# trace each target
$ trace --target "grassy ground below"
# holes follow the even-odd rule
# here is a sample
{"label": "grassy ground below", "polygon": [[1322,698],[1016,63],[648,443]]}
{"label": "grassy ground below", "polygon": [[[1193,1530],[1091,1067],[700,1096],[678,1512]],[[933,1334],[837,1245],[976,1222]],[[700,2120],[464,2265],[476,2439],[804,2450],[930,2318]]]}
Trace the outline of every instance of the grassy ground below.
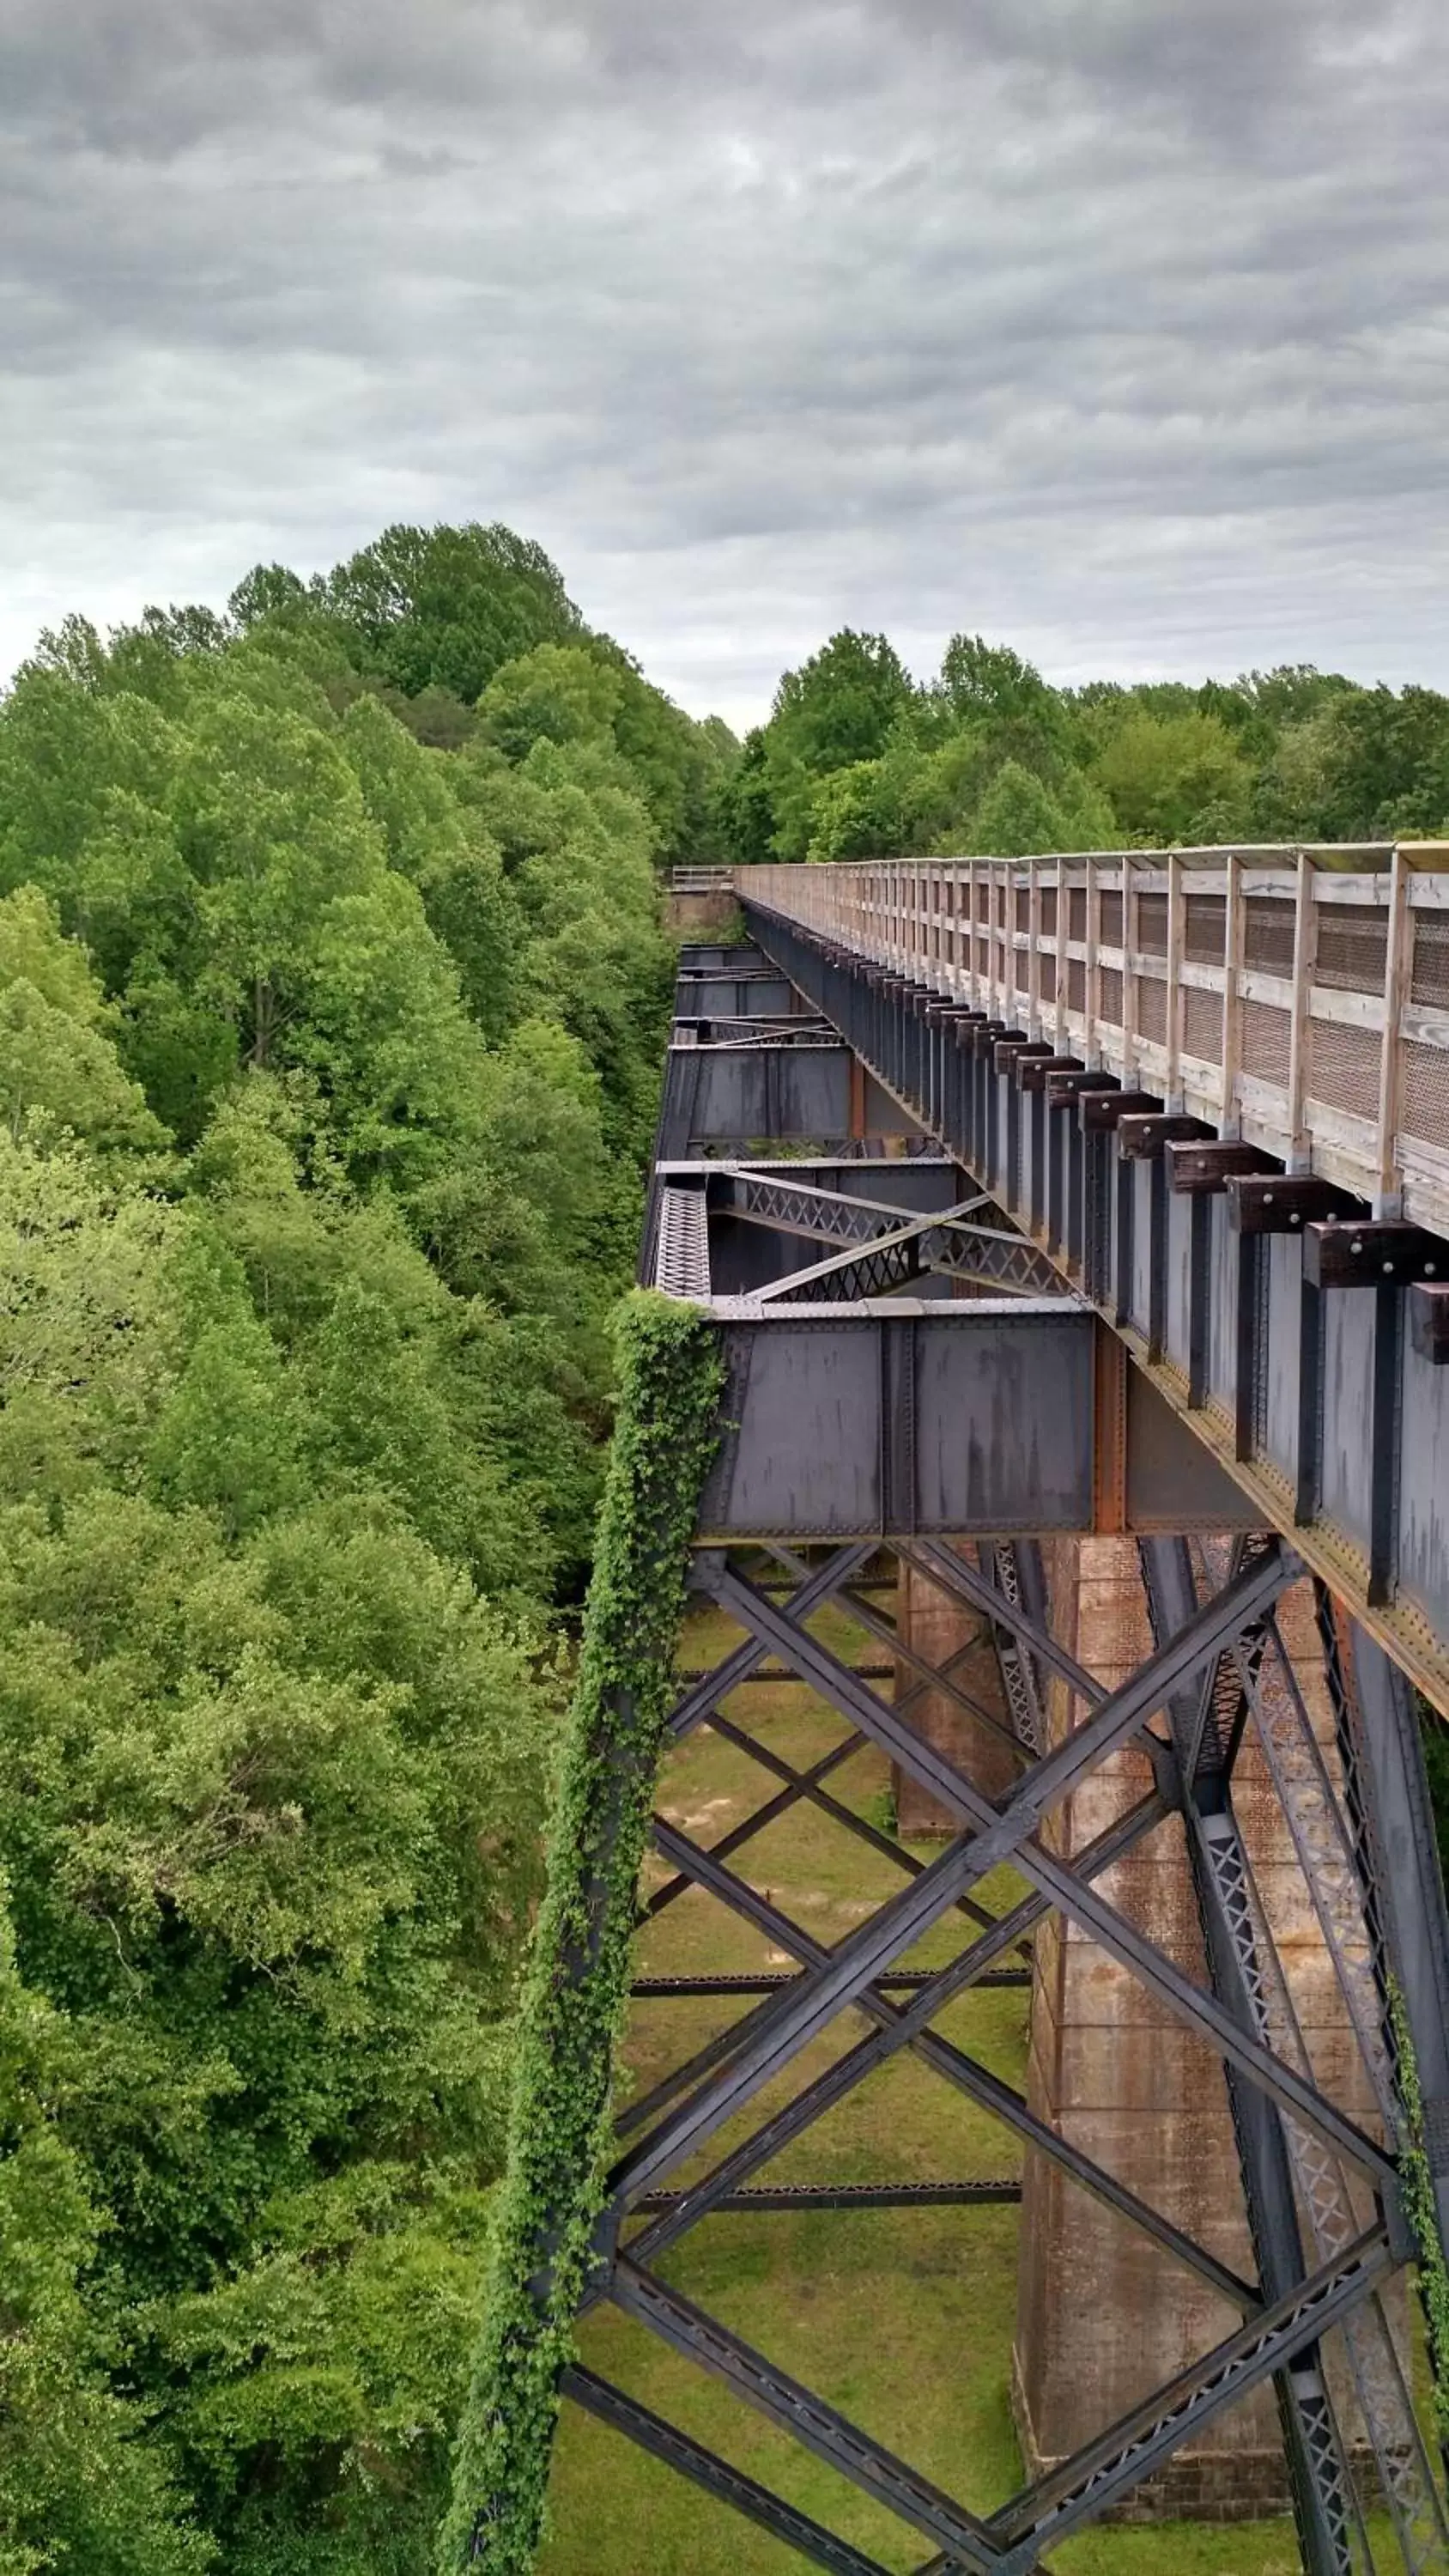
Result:
{"label": "grassy ground below", "polygon": [[[1017,2207],[1001,2205],[920,2210],[713,2214],[659,2264],[666,2278],[972,2508],[994,2510],[1022,2481],[1008,2393],[1016,2289]],[[557,2444],[543,2576],[797,2576],[800,2558],[570,2405]],[[928,2545],[634,2323],[608,2309],[585,2320],[582,2359],[700,2440],[902,2575],[929,2555]],[[905,2052],[879,2070],[768,2169],[771,2182],[1004,2177],[1020,2170],[1015,2139]],[[821,1942],[837,1941],[901,1883],[899,1869],[812,1808],[798,1804],[740,1852],[732,1866]],[[1090,2532],[1065,2543],[1042,2563],[1065,2576],[1295,2576],[1299,2561],[1291,2524],[1276,2521],[1223,2528],[1174,2524]],[[641,1937],[639,1973],[654,1976],[755,1971],[794,1964],[713,1898],[693,1887],[650,1922]],[[747,1757],[703,1728],[669,1759],[659,1804],[700,1843],[713,1844],[777,1786]],[[743,2009],[737,1999],[641,1999],[634,2005],[627,2057],[634,2089],[644,2091]],[[796,1684],[764,1680],[735,1695],[727,1713],[798,1769],[841,1739],[842,1725]],[[1003,2077],[1024,2078],[1027,1993],[996,1988],[963,1997],[936,2026]],[[877,1825],[889,1818],[889,1775],[882,1756],[867,1748],[829,1779],[832,1793]],[[709,2144],[700,2171],[864,2030],[854,2015],[849,2027]],[[685,1638],[683,1661],[707,1666],[735,1640],[717,1620],[697,1620]],[[814,1623],[833,1646],[860,1659],[880,1652],[834,1612]],[[959,1915],[908,1962],[929,1965],[961,1945]],[[1006,1876],[981,1892],[996,1911],[1016,1889]]]}

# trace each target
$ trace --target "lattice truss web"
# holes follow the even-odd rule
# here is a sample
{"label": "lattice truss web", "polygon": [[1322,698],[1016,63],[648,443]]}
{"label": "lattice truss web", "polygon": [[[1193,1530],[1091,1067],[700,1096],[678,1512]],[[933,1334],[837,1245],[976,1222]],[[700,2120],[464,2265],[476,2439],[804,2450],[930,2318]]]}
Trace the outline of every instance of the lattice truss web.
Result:
{"label": "lattice truss web", "polygon": [[[734,1642],[711,1671],[684,1675],[671,1726],[677,1744],[704,1727],[754,1765],[764,1793],[753,1813],[710,1842],[708,1818],[658,1819],[642,1910],[651,1925],[694,1890],[719,1907],[721,1974],[638,1980],[635,2013],[664,2044],[671,1995],[718,1996],[723,2026],[701,2046],[624,2098],[589,2307],[609,2302],[898,2518],[894,2566],[1028,2576],[1069,2533],[1113,2507],[1252,2389],[1269,2383],[1277,2402],[1304,2567],[1331,2576],[1386,2567],[1449,2571],[1449,2529],[1383,2300],[1408,2251],[1392,2149],[1401,2118],[1386,2010],[1386,1967],[1373,1885],[1384,1867],[1360,1793],[1362,1722],[1327,1595],[1315,1595],[1333,1727],[1320,1740],[1279,1621],[1301,1567],[1275,1540],[1164,1541],[1139,1544],[1154,1651],[1109,1690],[1062,1645],[1041,1552],[1033,1543],[957,1546],[922,1539],[795,1553],[783,1547],[699,1554],[694,1583]],[[1173,2379],[994,2511],[974,2511],[681,2289],[676,2251],[714,2212],[960,2203],[959,2271],[970,2282],[972,2203],[1019,2196],[1012,2179],[879,2177],[843,2188],[792,2184],[787,2151],[903,2053],[1000,2125],[1012,2165],[1025,2145],[1208,2287],[1230,2327]],[[1059,1921],[1086,1935],[1222,2062],[1241,2172],[1247,2263],[1240,2270],[1047,2123],[973,2048],[960,2000],[992,1983],[1027,1983],[1033,1946]],[[565,2393],[819,2567],[882,2576],[886,2567],[600,2374],[587,2320]],[[1258,1797],[1269,1784],[1338,1988],[1354,2063],[1323,2090],[1234,1807],[1234,1774],[1247,1744]],[[831,1944],[770,1885],[766,1828],[802,1804],[887,1868],[895,1890]],[[1112,1865],[1153,1839],[1190,1872],[1201,1930],[1196,1974],[1169,1956],[1112,1899]],[[926,1859],[851,1801],[847,1766],[872,1746],[939,1812],[943,1840]],[[801,1768],[751,1731],[751,1697],[770,1674],[805,1684],[837,1728],[829,1747]],[[956,1648],[929,1661],[891,1610],[900,1573],[956,1608]],[[1097,1774],[1114,1782],[1102,1828],[1073,1847],[1068,1806]],[[938,1749],[919,1725],[927,1702],[965,1718],[966,1768]],[[818,2372],[838,2389],[848,2355],[824,2351]],[[1370,2506],[1392,2539],[1371,2557],[1365,2525]],[[981,1689],[983,1640],[998,1687]]]}
{"label": "lattice truss web", "polygon": [[722,1162],[702,1181],[703,1166],[665,1166],[660,1178],[655,1283],[670,1293],[708,1299],[712,1289],[708,1221],[709,1208],[781,1240],[818,1241],[822,1257],[801,1267],[787,1268],[749,1293],[754,1305],[844,1301],[881,1297],[931,1281],[971,1284],[1016,1295],[1061,1295],[1063,1283],[1047,1258],[1004,1218],[987,1193],[974,1190],[957,1204],[926,1213],[891,1203],[887,1166],[877,1168],[884,1194],[874,1199],[817,1185],[771,1167],[737,1159]]}

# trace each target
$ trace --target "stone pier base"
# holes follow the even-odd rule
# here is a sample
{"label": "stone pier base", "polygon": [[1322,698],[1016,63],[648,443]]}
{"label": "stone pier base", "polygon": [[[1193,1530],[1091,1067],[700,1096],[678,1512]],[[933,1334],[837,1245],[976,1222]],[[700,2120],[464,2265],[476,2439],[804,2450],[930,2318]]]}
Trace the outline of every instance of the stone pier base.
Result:
{"label": "stone pier base", "polygon": [[[1104,2523],[1139,2525],[1175,2520],[1227,2523],[1262,2519],[1286,2513],[1290,2507],[1285,2463],[1281,2443],[1271,2450],[1246,2446],[1186,2449],[1172,2457],[1158,2474],[1142,2480],[1120,2504],[1098,2517]],[[1012,2354],[1012,2409],[1026,2477],[1033,2482],[1058,2467],[1066,2454],[1048,2455],[1038,2447],[1023,2384],[1019,2351]]]}
{"label": "stone pier base", "polygon": [[[1134,1977],[1056,1915],[1036,1935],[1027,2096],[1035,2113],[1242,2276],[1256,2277],[1221,2060]],[[1056,2163],[1031,2152],[1025,2163],[1012,2402],[1028,2474],[1055,2467],[1233,2331],[1241,2319],[1194,2271],[1174,2261],[1139,2229],[1089,2196]],[[1378,2127],[1370,2089],[1288,1832],[1250,1726],[1234,1777],[1234,1802],[1318,2082],[1371,2132]],[[1232,2521],[1289,2509],[1290,2498],[1275,2396],[1265,2385],[1234,2406],[1127,2499],[1114,2518],[1135,2521],[1173,2516]],[[1057,1542],[1048,1552],[1053,1632],[1111,1689],[1152,1650],[1135,1543],[1122,1539]],[[1189,1975],[1205,1983],[1201,1936],[1180,1818],[1169,1816],[1099,1883],[1102,1893]],[[1151,1787],[1145,1756],[1125,1748],[1056,1811],[1050,1838],[1069,1857]],[[1331,1721],[1315,1650],[1307,1585],[1286,1596],[1279,1617],[1316,1730],[1334,1767]],[[1342,2357],[1331,2341],[1325,2360],[1340,2424],[1355,2455],[1366,2447]],[[1403,2328],[1401,2286],[1390,2319]],[[1052,1709],[1053,1732],[1065,1725],[1064,1705]]]}
{"label": "stone pier base", "polygon": [[[950,1678],[986,1717],[1009,1735],[1013,1728],[989,1620],[902,1562],[898,1571],[897,1628],[899,1637],[935,1669],[949,1668]],[[927,1686],[905,1712],[920,1733],[992,1799],[1005,1795],[1022,1768],[1003,1736],[940,1689]],[[906,1838],[950,1838],[960,1829],[954,1815],[897,1764],[891,1769],[899,1832]],[[901,1654],[896,1660],[895,1701],[901,1703],[921,1677],[909,1659]],[[978,1550],[962,1542],[958,1552],[978,1571]]]}

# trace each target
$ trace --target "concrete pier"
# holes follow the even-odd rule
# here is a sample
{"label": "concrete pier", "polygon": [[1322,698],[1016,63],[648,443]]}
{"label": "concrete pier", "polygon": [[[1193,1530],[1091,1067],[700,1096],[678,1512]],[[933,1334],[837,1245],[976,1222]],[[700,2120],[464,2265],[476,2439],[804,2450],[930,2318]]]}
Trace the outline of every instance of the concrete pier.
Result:
{"label": "concrete pier", "polygon": [[[976,1717],[940,1688],[926,1686],[910,1703],[907,1714],[919,1731],[993,1799],[1006,1793],[1022,1768],[988,1719],[1009,1733],[1012,1723],[989,1621],[902,1562],[898,1572],[897,1633],[921,1660],[947,1675],[986,1717]],[[906,1838],[948,1838],[960,1829],[955,1817],[895,1763],[892,1778],[899,1833]],[[899,1705],[920,1681],[918,1666],[905,1654],[896,1658],[895,1701]],[[976,1571],[979,1550],[963,1541],[959,1552]]]}
{"label": "concrete pier", "polygon": [[[1240,2274],[1255,2274],[1221,2062],[1125,1969],[1055,1915],[1037,1932],[1028,2091],[1033,2110]],[[1237,2326],[1238,2316],[1207,2284],[1040,2156],[1026,2158],[1012,2402],[1028,2475],[1047,2471]],[[1234,1805],[1317,2077],[1328,2095],[1378,2135],[1370,2087],[1285,1822],[1250,1725],[1234,1775]],[[1203,2444],[1184,2444],[1160,2474],[1138,2485],[1120,2518],[1141,2521],[1177,2516],[1232,2520],[1288,2509],[1287,2475],[1274,2394],[1265,2386],[1218,2419]],[[1113,1538],[1058,1542],[1049,1555],[1053,1632],[1110,1688],[1151,1651],[1151,1637],[1135,1542]],[[1181,1819],[1171,1816],[1099,1883],[1114,1904],[1192,1977],[1207,1980]],[[1146,1757],[1128,1748],[1102,1767],[1059,1813],[1051,1839],[1066,1856],[1079,1850],[1151,1786]],[[1287,1595],[1280,1625],[1331,1769],[1335,1761],[1306,1585]],[[1357,2466],[1363,2431],[1343,2374],[1330,2365],[1329,2382]]]}

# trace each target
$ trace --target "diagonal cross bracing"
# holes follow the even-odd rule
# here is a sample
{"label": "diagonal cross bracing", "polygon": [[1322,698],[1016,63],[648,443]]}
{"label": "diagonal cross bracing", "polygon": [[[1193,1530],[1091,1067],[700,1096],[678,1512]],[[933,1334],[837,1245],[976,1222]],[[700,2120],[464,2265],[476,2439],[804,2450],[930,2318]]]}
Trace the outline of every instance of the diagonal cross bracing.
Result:
{"label": "diagonal cross bracing", "polygon": [[[1394,2174],[1393,2160],[1317,2090],[1280,2062],[1067,1866],[1031,1839],[1047,1811],[1090,1767],[1142,1728],[1147,1718],[1264,1612],[1299,1571],[1292,1559],[1274,1551],[1248,1567],[1107,1699],[1099,1699],[1091,1717],[1026,1774],[998,1809],[843,1664],[728,1569],[713,1578],[714,1595],[839,1710],[857,1724],[947,1805],[982,1829],[933,1866],[970,1885],[1008,1857],[1058,1906],[1143,1979],[1179,2017],[1203,2030],[1217,2050],[1265,2089],[1301,2113],[1360,2163],[1387,2181]],[[902,1947],[944,1906],[943,1898],[906,1932]],[[919,1902],[932,1870],[906,1895]],[[862,1941],[883,1923],[880,1915],[858,1936]]]}
{"label": "diagonal cross bracing", "polygon": [[816,2033],[991,1869],[1010,1857],[1048,1896],[1150,1984],[1183,2020],[1202,2029],[1224,2056],[1378,2176],[1393,2178],[1393,2160],[1295,2070],[1285,2066],[1065,1865],[1030,1840],[1048,1809],[1102,1757],[1142,1728],[1148,1716],[1260,1615],[1297,1570],[1277,1554],[1252,1567],[1214,1599],[1050,1755],[1036,1764],[997,1809],[836,1659],[727,1568],[711,1579],[715,1597],[952,1808],[980,1829],[949,1849],[832,1954],[827,1965],[759,2013],[751,2039],[728,2060],[717,2082],[704,2088],[626,2157],[621,2176],[632,2191],[647,2188],[706,2140],[780,2071]]}
{"label": "diagonal cross bracing", "polygon": [[[708,1719],[721,1700],[755,1673],[768,1658],[768,1649],[752,1637],[726,1657],[722,1663],[680,1699],[670,1716],[670,1732],[680,1741],[697,1725]],[[826,1602],[839,1587],[864,1568],[877,1549],[877,1541],[868,1540],[837,1549],[827,1563],[802,1583],[792,1602],[793,1615],[800,1618]]]}
{"label": "diagonal cross bracing", "polygon": [[642,2403],[577,2363],[565,2368],[560,2388],[584,2409],[690,2479],[712,2497],[744,2515],[812,2563],[831,2572],[831,2576],[890,2576],[884,2567],[647,2408]]}
{"label": "diagonal cross bracing", "polygon": [[1029,2576],[1041,2549],[1055,2544],[1141,2478],[1203,2422],[1286,2365],[1373,2292],[1394,2264],[1382,2226],[1371,2229],[1172,2382],[991,2519],[987,2529],[1011,2543],[996,2561],[1001,2576]]}
{"label": "diagonal cross bracing", "polygon": [[986,2533],[985,2524],[806,2388],[681,2294],[671,2289],[628,2257],[618,2259],[612,2291],[614,2302],[714,2375],[831,2466],[926,2535],[949,2546],[968,2568],[985,2571],[998,2566],[1002,2552]]}
{"label": "diagonal cross bracing", "polygon": [[[1165,2249],[1188,2264],[1230,2303],[1248,2313],[1260,2304],[1250,2286],[1190,2237],[1167,2222],[1101,2166],[1062,2139],[1031,2112],[1023,2096],[959,2048],[925,2025],[965,1983],[964,1971],[981,1956],[979,1943],[931,1980],[908,2008],[895,2005],[878,1986],[866,1989],[854,1998],[855,2006],[947,2080],[1064,2168],[1085,2190],[1148,2230]],[[705,1888],[806,1965],[822,1968],[830,1957],[829,1949],[674,1828],[655,1828],[660,1845]],[[763,2162],[779,2152],[776,2124],[766,2123],[754,2141]]]}
{"label": "diagonal cross bracing", "polygon": [[[939,1972],[905,2006],[877,2017],[882,2026],[828,2069],[696,2184],[685,2188],[675,2206],[632,2241],[631,2252],[645,2260],[677,2238],[837,2104],[897,2050],[925,2036],[925,2054],[937,2070],[1064,2167],[1082,2187],[1150,2234],[1170,2256],[1197,2272],[1232,2305],[1247,2311],[1256,2305],[1256,2294],[1220,2261],[1032,2115],[1019,2096],[926,2028],[935,2014],[989,1971],[990,1963],[1048,1910],[1042,1898],[1028,1898],[1000,1919],[995,1929]],[[1080,1858],[1084,1874],[1094,1875],[1114,1865],[1163,1815],[1159,1801],[1152,1796],[1106,1831]],[[631,2195],[623,2166],[616,2168],[616,2209],[622,2213]]]}
{"label": "diagonal cross bracing", "polygon": [[[717,1169],[726,1188],[722,1192],[731,1216],[779,1232],[849,1244],[860,1244],[895,1226],[915,1224],[923,1212],[889,1202],[826,1189],[743,1164],[723,1163]],[[993,1203],[982,1193],[960,1205],[956,1213],[964,1216]]]}

